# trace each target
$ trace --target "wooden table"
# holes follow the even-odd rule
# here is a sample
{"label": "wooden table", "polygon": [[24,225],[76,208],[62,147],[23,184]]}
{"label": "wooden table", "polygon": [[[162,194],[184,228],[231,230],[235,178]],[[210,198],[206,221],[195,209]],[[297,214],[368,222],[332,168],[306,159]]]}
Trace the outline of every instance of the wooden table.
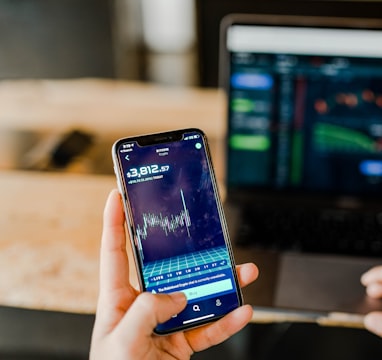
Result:
{"label": "wooden table", "polygon": [[[79,128],[109,139],[116,139],[125,135],[167,130],[184,127],[201,127],[211,139],[221,139],[224,132],[224,97],[219,91],[196,89],[163,87],[155,85],[107,80],[85,79],[81,80],[0,81],[0,284],[0,305],[5,305],[39,309],[58,310],[85,313],[95,312],[98,289],[98,264],[103,208],[108,192],[115,187],[114,175],[97,175],[85,173],[63,173],[18,171],[14,160],[16,154],[23,145],[23,137],[19,134],[32,133],[60,133],[72,128]],[[221,152],[214,149],[218,178],[223,177]],[[110,149],[106,150],[105,157],[110,157]]]}
{"label": "wooden table", "polygon": [[98,288],[98,263],[103,208],[108,192],[116,185],[113,176],[102,176],[52,173],[12,172],[2,171],[0,177],[0,304],[20,307],[90,313],[95,311]]}
{"label": "wooden table", "polygon": [[213,89],[162,86],[146,83],[93,79],[79,79],[75,80],[24,80],[0,81],[0,128],[7,129],[18,129],[34,131],[65,131],[73,127],[91,131],[98,134],[122,137],[126,135],[160,131],[186,127],[200,127],[212,138],[223,137],[225,130],[225,98],[223,92]]}

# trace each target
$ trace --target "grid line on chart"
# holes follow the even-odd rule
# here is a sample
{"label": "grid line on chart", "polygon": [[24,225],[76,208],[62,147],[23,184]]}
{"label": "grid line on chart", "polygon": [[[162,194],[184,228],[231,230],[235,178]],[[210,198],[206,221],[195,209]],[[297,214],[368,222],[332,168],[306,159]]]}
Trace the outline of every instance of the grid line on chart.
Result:
{"label": "grid line on chart", "polygon": [[[180,276],[176,275],[169,277],[168,278],[157,282],[157,285],[171,282],[176,278],[177,280],[189,278],[191,276],[208,274],[215,271],[224,269],[230,266],[228,251],[225,247],[220,247],[201,251],[194,253],[156,261],[146,264],[144,275],[145,282],[147,285],[147,279],[159,274],[172,274],[180,270],[184,270]],[[206,269],[202,268],[203,265],[217,262],[225,260],[225,265]],[[192,273],[192,274],[185,272],[186,269],[199,267],[200,265],[200,270]]]}

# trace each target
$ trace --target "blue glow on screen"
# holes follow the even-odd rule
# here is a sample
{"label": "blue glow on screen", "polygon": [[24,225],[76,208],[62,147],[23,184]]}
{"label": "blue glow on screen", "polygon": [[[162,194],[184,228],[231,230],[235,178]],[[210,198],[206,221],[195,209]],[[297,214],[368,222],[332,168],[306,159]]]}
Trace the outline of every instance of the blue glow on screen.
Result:
{"label": "blue glow on screen", "polygon": [[258,90],[267,90],[273,87],[273,79],[271,75],[267,74],[257,74],[241,73],[237,73],[232,75],[231,80],[231,86],[237,89]]}
{"label": "blue glow on screen", "polygon": [[360,169],[361,173],[367,176],[382,176],[382,161],[372,160],[365,160],[360,163]]}

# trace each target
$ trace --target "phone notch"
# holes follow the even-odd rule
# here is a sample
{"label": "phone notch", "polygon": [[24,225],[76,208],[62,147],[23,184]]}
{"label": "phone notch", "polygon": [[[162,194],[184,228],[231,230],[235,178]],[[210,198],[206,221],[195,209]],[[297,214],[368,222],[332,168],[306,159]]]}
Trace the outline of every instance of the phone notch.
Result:
{"label": "phone notch", "polygon": [[139,146],[148,146],[157,144],[168,143],[174,142],[182,140],[183,136],[183,132],[179,131],[173,131],[175,132],[167,133],[161,133],[144,136],[137,139],[137,142]]}

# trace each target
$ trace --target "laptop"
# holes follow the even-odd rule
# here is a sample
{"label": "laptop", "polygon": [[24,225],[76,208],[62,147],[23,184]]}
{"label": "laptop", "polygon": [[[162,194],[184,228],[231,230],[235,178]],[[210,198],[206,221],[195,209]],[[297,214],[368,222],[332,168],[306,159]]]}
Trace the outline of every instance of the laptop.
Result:
{"label": "laptop", "polygon": [[372,310],[382,310],[382,301],[368,298],[360,281],[361,275],[373,266],[382,264],[382,46],[382,19],[357,19],[237,14],[233,14],[224,18],[221,24],[219,77],[227,97],[226,190],[225,208],[237,263],[252,261],[259,265],[260,275],[256,283],[244,290],[245,300],[259,310],[255,314],[255,320],[266,321],[301,320],[348,326],[362,326],[362,316]]}

